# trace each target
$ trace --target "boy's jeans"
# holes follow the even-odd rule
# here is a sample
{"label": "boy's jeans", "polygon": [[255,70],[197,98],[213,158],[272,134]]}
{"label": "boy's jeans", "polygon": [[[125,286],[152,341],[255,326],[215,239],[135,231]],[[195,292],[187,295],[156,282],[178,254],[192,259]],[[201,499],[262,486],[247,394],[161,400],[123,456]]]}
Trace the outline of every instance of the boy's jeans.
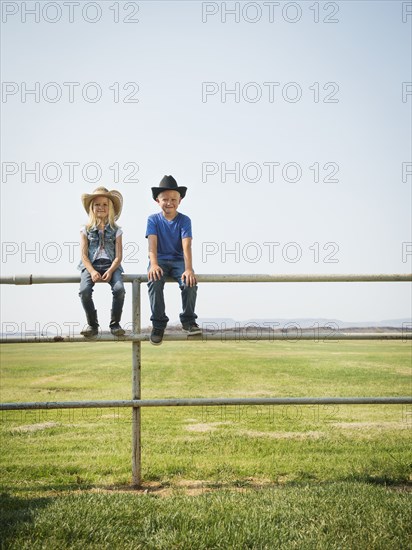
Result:
{"label": "boy's jeans", "polygon": [[182,325],[190,325],[194,323],[197,318],[195,311],[197,292],[197,286],[189,287],[182,281],[181,276],[185,270],[185,265],[183,260],[159,260],[158,265],[163,269],[163,277],[159,280],[148,282],[148,288],[150,304],[152,313],[151,318],[152,323],[155,328],[165,329],[169,319],[166,315],[165,311],[164,292],[164,287],[166,278],[171,277],[177,281],[181,290],[182,304],[182,312],[179,317]]}
{"label": "boy's jeans", "polygon": [[[112,277],[109,283],[111,287],[113,296],[111,317],[112,321],[120,322],[125,296],[125,291],[120,268],[118,268],[112,275]],[[93,288],[95,284],[92,280],[89,272],[84,268],[81,272],[81,277],[79,295],[88,320],[93,318],[95,314],[95,308],[92,297]],[[102,275],[109,269],[112,263],[110,260],[98,260],[93,263],[93,267]]]}

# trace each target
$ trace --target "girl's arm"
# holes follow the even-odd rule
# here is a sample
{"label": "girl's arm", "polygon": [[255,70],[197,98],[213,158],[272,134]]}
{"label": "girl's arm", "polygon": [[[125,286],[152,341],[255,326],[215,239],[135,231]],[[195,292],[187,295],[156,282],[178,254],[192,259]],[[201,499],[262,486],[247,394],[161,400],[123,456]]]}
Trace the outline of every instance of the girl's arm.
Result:
{"label": "girl's arm", "polygon": [[193,238],[187,237],[182,239],[182,244],[184,257],[185,269],[184,273],[182,275],[182,279],[189,287],[197,285],[197,281],[193,270],[192,263],[192,249],[191,244]]}
{"label": "girl's arm", "polygon": [[90,274],[93,282],[101,281],[101,276],[94,268],[88,257],[88,241],[87,236],[83,233],[81,233],[81,243],[80,241],[81,249],[81,256],[82,262],[84,266]]}
{"label": "girl's arm", "polygon": [[115,243],[115,257],[109,269],[103,274],[102,279],[103,281],[108,282],[111,280],[112,275],[121,264],[122,260],[122,253],[123,249],[122,242],[122,234],[116,238]]}

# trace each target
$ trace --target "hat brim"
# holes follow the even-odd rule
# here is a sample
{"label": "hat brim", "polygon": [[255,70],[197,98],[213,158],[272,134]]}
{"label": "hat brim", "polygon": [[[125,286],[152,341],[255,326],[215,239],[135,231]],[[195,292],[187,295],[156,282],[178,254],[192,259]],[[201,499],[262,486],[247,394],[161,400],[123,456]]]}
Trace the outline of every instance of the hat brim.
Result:
{"label": "hat brim", "polygon": [[115,219],[116,221],[120,216],[122,211],[123,203],[123,198],[120,192],[115,190],[112,190],[107,193],[103,192],[88,194],[83,194],[81,198],[85,210],[89,215],[90,205],[93,200],[98,197],[105,197],[111,200],[113,204]]}
{"label": "hat brim", "polygon": [[176,187],[151,187],[153,199],[156,200],[159,194],[165,191],[171,190],[172,191],[178,191],[181,196],[181,198],[184,198],[186,194],[187,189],[188,188],[183,186],[180,186]]}

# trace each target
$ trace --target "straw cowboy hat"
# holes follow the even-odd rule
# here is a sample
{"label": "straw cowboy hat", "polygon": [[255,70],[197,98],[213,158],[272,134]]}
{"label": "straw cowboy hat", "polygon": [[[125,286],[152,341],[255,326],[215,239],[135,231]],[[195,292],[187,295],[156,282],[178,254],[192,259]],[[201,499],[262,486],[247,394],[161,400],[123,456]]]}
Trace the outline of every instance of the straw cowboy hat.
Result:
{"label": "straw cowboy hat", "polygon": [[123,205],[123,198],[120,192],[116,190],[112,190],[110,191],[104,187],[99,187],[90,194],[82,194],[81,198],[83,205],[87,213],[89,213],[90,205],[93,199],[100,196],[106,197],[112,201],[116,220],[120,217]]}
{"label": "straw cowboy hat", "polygon": [[178,186],[176,180],[171,175],[167,176],[165,175],[162,179],[158,187],[151,187],[152,191],[153,199],[156,200],[159,194],[164,191],[169,190],[178,191],[183,199],[185,195],[188,187]]}

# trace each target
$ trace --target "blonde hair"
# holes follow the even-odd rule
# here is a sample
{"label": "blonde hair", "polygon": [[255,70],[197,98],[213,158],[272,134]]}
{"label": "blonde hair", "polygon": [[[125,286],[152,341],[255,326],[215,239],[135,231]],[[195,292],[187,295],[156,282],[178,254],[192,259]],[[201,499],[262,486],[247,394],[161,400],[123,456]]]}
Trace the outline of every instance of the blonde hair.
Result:
{"label": "blonde hair", "polygon": [[[100,220],[95,214],[93,208],[94,202],[98,196],[90,202],[89,209],[89,219],[86,225],[86,230],[88,231],[93,228],[98,227]],[[108,198],[108,202],[109,210],[108,217],[106,223],[108,223],[112,229],[116,229],[119,227],[115,221],[115,217],[114,208],[112,200]]]}

